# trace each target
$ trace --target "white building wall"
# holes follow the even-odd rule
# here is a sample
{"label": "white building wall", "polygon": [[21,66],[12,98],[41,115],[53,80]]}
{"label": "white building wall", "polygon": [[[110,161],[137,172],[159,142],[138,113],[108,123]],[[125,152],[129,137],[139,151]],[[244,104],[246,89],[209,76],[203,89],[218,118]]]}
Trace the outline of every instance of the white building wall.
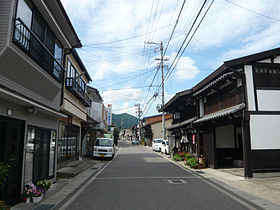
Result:
{"label": "white building wall", "polygon": [[257,90],[258,108],[259,111],[280,111],[280,90]]}
{"label": "white building wall", "polygon": [[250,65],[244,65],[244,69],[246,80],[247,95],[248,101],[248,110],[251,111],[256,111],[255,100],[254,88],[253,77],[253,73],[252,66]]}
{"label": "white building wall", "polygon": [[251,115],[250,118],[250,123],[251,143],[251,147],[253,150],[268,149],[280,149],[280,137],[279,133],[280,117],[279,115]]}

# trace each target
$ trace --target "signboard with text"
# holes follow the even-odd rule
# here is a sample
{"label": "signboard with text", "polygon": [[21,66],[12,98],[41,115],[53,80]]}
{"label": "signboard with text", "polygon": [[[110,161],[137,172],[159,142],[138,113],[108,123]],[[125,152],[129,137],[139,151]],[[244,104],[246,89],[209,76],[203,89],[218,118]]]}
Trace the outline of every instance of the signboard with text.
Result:
{"label": "signboard with text", "polygon": [[107,119],[108,125],[112,125],[112,104],[108,104],[108,106]]}

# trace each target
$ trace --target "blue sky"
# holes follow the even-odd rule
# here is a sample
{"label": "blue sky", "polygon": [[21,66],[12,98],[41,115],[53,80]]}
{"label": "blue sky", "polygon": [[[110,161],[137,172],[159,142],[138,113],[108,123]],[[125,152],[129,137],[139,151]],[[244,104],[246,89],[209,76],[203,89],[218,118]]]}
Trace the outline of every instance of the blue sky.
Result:
{"label": "blue sky", "polygon": [[[162,41],[165,48],[175,24],[184,0],[108,0],[104,1],[96,0],[61,0],[83,45],[78,52],[93,80],[90,85],[98,89],[103,97],[105,105],[113,103],[113,113],[122,113],[126,112],[135,115],[135,104],[140,103],[141,107],[145,111],[143,116],[147,116],[157,114],[156,105],[161,104],[161,96],[151,99],[154,94],[158,92],[158,86],[161,82],[160,71],[156,76],[152,87],[148,88],[156,72],[158,63],[155,59],[159,57],[160,53],[157,45],[143,43],[148,42],[158,42]],[[176,92],[191,88],[220,66],[224,61],[279,47],[280,39],[280,0],[215,0],[209,11],[205,17],[166,83],[165,88],[165,101],[169,100]],[[204,0],[186,0],[181,15],[165,56],[170,59],[165,64],[170,66],[192,23]],[[208,0],[202,13],[203,15],[212,0]],[[150,104],[146,105],[149,100]]]}

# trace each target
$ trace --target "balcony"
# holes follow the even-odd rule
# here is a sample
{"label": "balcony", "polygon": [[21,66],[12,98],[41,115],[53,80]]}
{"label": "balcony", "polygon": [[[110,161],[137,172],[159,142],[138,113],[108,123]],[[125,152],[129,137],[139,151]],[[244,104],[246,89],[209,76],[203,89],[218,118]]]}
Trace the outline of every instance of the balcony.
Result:
{"label": "balcony", "polygon": [[74,95],[87,107],[91,107],[92,100],[89,97],[80,86],[77,81],[73,78],[66,78],[66,88]]}
{"label": "balcony", "polygon": [[56,80],[61,83],[63,80],[64,71],[65,71],[61,64],[55,59],[53,55],[49,50],[41,41],[24,23],[19,17],[15,21],[13,38],[13,42],[20,48],[29,56],[40,66],[49,74]]}

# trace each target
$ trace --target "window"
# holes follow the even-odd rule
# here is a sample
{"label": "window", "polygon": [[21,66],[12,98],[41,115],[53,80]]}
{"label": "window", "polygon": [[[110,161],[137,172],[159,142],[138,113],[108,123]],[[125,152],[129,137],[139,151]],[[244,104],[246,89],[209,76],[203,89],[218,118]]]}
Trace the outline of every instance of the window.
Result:
{"label": "window", "polygon": [[30,3],[31,2],[29,2],[25,0],[20,0],[18,1],[17,14],[17,18],[19,18],[25,23],[27,27],[31,28],[32,14],[32,7]]}
{"label": "window", "polygon": [[63,69],[58,65],[62,63],[62,49],[55,35],[44,19],[40,13],[35,7],[30,0],[18,0],[17,10],[16,17],[18,18],[15,22],[15,30],[13,39],[14,43],[18,45],[31,57],[52,76],[61,83]]}
{"label": "window", "polygon": [[81,87],[83,91],[84,93],[85,91],[85,87],[86,87],[85,83],[81,78]]}
{"label": "window", "polygon": [[71,76],[71,63],[69,59],[67,59],[67,77],[70,78]]}
{"label": "window", "polygon": [[50,150],[49,161],[49,177],[55,176],[54,175],[54,171],[55,161],[56,145],[56,131],[52,130],[51,132],[50,147],[49,152]]}
{"label": "window", "polygon": [[174,115],[174,119],[180,119],[180,112],[175,112]]}
{"label": "window", "polygon": [[256,87],[280,87],[280,66],[278,65],[259,65],[254,67],[254,75],[255,83]]}
{"label": "window", "polygon": [[200,115],[199,114],[200,117],[204,116],[204,99],[199,99],[199,113]]}
{"label": "window", "polygon": [[28,127],[27,132],[27,138],[26,147],[25,164],[25,183],[27,183],[32,182],[33,166],[33,158],[34,148],[35,132],[35,128],[33,127]]}
{"label": "window", "polygon": [[25,165],[25,183],[29,182],[31,181],[35,183],[40,180],[47,179],[54,176],[54,166],[56,146],[56,131],[32,126],[27,126],[27,139]]}

